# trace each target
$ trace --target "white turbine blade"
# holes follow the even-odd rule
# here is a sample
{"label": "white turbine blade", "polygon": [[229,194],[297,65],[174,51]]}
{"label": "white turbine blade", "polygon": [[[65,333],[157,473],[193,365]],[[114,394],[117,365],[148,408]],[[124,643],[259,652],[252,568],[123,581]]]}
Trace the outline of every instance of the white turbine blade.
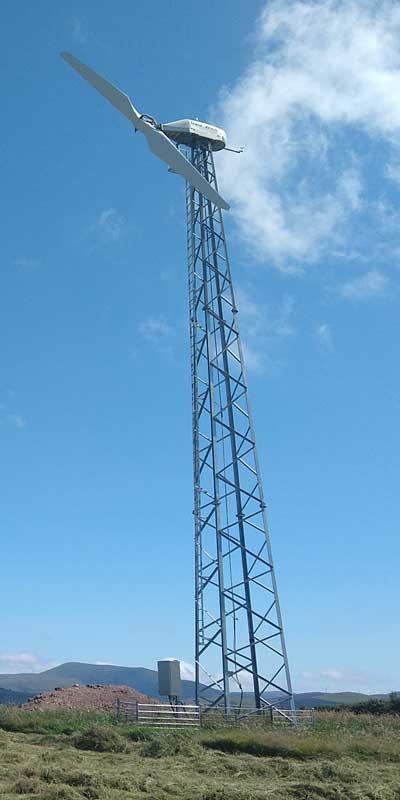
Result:
{"label": "white turbine blade", "polygon": [[138,128],[142,131],[142,122],[139,113],[131,102],[129,97],[112,84],[81,62],[71,54],[63,51],[60,56],[85,79],[117,109],[131,121]]}
{"label": "white turbine blade", "polygon": [[81,62],[71,54],[62,51],[61,57],[69,64],[116,108],[134,124],[135,128],[144,133],[151,151],[168,165],[172,171],[182,176],[198,191],[217,206],[226,210],[230,206],[178,149],[163,132],[142,118],[128,96],[94,71]]}
{"label": "white turbine blade", "polygon": [[230,206],[224,199],[210,184],[188,160],[177,148],[163,132],[155,128],[150,124],[144,122],[143,132],[147,139],[151,151],[167,164],[171,170],[185,178],[195,189],[212,202],[219,207],[228,210]]}

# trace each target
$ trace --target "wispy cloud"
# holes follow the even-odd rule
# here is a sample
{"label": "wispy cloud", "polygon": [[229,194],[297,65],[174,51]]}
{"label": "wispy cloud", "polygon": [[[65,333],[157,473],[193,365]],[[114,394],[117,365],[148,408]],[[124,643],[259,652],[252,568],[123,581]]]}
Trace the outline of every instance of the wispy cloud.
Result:
{"label": "wispy cloud", "polygon": [[14,674],[23,672],[36,673],[58,665],[59,662],[50,660],[31,653],[24,652],[6,653],[0,653],[0,673],[12,673]]}
{"label": "wispy cloud", "polygon": [[84,22],[81,17],[75,16],[68,20],[68,24],[69,32],[72,38],[73,42],[81,47],[84,47],[89,44],[93,49],[93,46],[100,48],[109,54],[113,51],[108,43],[99,39],[93,30],[89,30],[85,20]]}
{"label": "wispy cloud", "polygon": [[[0,403],[0,424],[4,424],[15,428],[21,430],[27,426],[27,420],[21,414],[9,409],[9,407],[3,403]],[[12,397],[12,395],[9,391],[9,396]]]}
{"label": "wispy cloud", "polygon": [[[369,187],[371,149],[376,148],[379,184],[384,194],[386,178],[399,175],[400,107],[397,101],[400,72],[398,44],[400,33],[400,6],[395,0],[384,0],[380,3],[331,0],[316,3],[312,0],[269,0],[257,22],[254,40],[255,58],[232,88],[225,89],[219,102],[220,121],[227,131],[231,142],[246,146],[243,155],[221,154],[218,164],[222,189],[232,201],[233,213],[242,236],[258,257],[272,261],[282,270],[297,271],[319,261],[324,254],[339,250],[354,249],[354,223],[364,225],[355,247],[369,257],[371,228],[380,224],[371,200],[376,199],[377,171],[374,165],[374,178]],[[397,157],[396,171],[387,172],[387,161]]]}
{"label": "wispy cloud", "polygon": [[387,178],[392,181],[396,183],[400,183],[400,161],[398,158],[394,158],[387,164],[385,173]]}
{"label": "wispy cloud", "polygon": [[27,424],[27,420],[18,414],[9,414],[8,413],[7,418],[11,424],[15,426],[17,429],[21,429],[25,427]]}
{"label": "wispy cloud", "polygon": [[87,44],[88,36],[83,27],[82,21],[77,17],[73,17],[71,21],[71,27],[73,40],[78,44],[83,45]]}
{"label": "wispy cloud", "polygon": [[34,269],[40,265],[40,259],[23,256],[19,256],[13,261],[14,265],[17,269],[26,270],[30,270]]}
{"label": "wispy cloud", "polygon": [[319,344],[322,350],[329,352],[333,350],[333,341],[332,326],[327,323],[322,323],[317,325],[315,333]]}
{"label": "wispy cloud", "polygon": [[389,278],[381,271],[374,269],[355,279],[342,283],[340,287],[340,292],[342,296],[348,299],[359,301],[367,300],[385,294],[390,284]]}
{"label": "wispy cloud", "polygon": [[103,240],[114,242],[120,241],[126,229],[125,221],[115,208],[110,208],[102,211],[99,215],[97,219],[95,228]]}
{"label": "wispy cloud", "polygon": [[358,211],[361,209],[362,205],[363,183],[362,176],[356,168],[352,167],[344,171],[341,175],[338,182],[338,192],[353,211]]}
{"label": "wispy cloud", "polygon": [[280,341],[292,336],[295,331],[293,323],[294,298],[285,294],[280,301],[275,305],[257,302],[245,289],[239,288],[236,293],[236,302],[238,309],[238,319],[242,337],[245,362],[248,370],[259,373],[267,369],[273,369],[278,365],[277,356],[277,346]]}

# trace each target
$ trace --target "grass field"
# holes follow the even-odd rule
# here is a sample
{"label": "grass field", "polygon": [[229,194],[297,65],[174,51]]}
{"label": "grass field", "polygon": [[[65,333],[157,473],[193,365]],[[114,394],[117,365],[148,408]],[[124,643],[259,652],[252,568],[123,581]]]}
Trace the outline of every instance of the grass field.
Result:
{"label": "grass field", "polygon": [[[354,715],[348,712],[318,712],[315,729],[307,732],[278,731],[246,728],[205,730],[192,732],[161,732],[115,724],[112,719],[92,713],[51,711],[34,713],[2,708],[0,712],[0,797],[9,800],[23,796],[43,800],[91,798],[102,800],[138,798],[153,800],[249,800],[298,798],[302,800],[325,798],[332,800],[400,800],[400,717],[375,717],[371,715]],[[86,748],[104,748],[105,752],[90,749]]]}

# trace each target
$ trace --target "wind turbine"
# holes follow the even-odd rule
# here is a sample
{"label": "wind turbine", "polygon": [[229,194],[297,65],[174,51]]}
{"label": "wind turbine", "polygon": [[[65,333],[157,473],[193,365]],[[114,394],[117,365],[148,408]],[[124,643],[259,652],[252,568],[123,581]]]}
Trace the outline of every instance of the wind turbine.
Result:
{"label": "wind turbine", "polygon": [[208,709],[222,704],[226,713],[230,712],[233,692],[242,701],[244,691],[251,687],[256,710],[281,704],[294,710],[293,695],[274,568],[253,423],[249,403],[243,356],[222,215],[230,207],[218,191],[213,152],[226,148],[226,134],[221,128],[196,120],[185,119],[159,124],[152,116],[138,112],[128,96],[69,53],[61,53],[62,57],[144,135],[151,151],[186,181],[186,194],[192,391],[195,545],[195,645],[196,701]]}

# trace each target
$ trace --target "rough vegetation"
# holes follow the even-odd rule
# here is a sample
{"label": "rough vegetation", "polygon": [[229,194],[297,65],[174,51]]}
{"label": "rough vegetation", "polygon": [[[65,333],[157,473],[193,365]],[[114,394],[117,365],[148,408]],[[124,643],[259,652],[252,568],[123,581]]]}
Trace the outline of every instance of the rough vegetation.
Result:
{"label": "rough vegetation", "polygon": [[160,731],[116,723],[115,717],[87,712],[66,710],[26,712],[20,709],[0,709],[0,795],[3,800],[15,800],[23,795],[38,800],[97,800],[167,800],[171,798],[182,800],[319,800],[400,800],[400,716],[319,712],[313,732],[244,728],[197,731]]}
{"label": "rough vegetation", "polygon": [[[365,701],[355,704],[342,706],[340,710],[347,710],[357,714],[363,714],[386,715],[384,714],[400,715],[400,694],[396,692],[391,692],[387,699],[371,698]],[[338,710],[334,706],[331,710],[336,711]]]}

